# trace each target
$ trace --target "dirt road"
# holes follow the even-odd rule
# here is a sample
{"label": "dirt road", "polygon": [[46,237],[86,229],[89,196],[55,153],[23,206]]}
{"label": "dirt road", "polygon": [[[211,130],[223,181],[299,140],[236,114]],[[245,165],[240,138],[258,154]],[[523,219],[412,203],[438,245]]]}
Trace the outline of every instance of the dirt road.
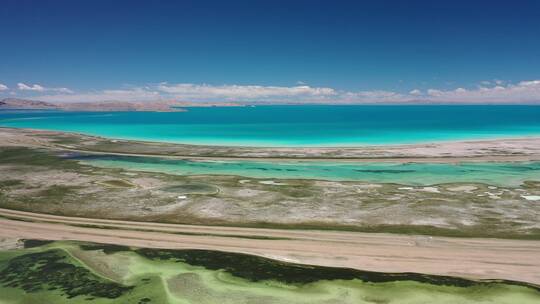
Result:
{"label": "dirt road", "polygon": [[266,229],[148,223],[69,217],[39,214],[4,209],[0,209],[0,238],[26,238],[60,240],[75,240],[143,247],[176,249],[189,248],[217,250],[252,254],[292,262],[320,265],[345,267],[382,272],[412,272],[482,279],[505,279],[540,284],[540,241],[468,238],[453,238],[331,231]]}

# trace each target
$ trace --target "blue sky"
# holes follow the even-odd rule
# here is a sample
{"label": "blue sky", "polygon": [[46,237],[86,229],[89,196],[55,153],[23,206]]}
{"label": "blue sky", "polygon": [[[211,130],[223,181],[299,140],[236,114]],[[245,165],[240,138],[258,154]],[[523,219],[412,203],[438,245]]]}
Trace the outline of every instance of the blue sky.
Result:
{"label": "blue sky", "polygon": [[0,6],[0,96],[32,97],[50,101],[137,100],[171,99],[188,100],[288,100],[346,102],[429,100],[487,102],[530,102],[540,99],[540,1],[196,1],[45,1],[3,0]]}

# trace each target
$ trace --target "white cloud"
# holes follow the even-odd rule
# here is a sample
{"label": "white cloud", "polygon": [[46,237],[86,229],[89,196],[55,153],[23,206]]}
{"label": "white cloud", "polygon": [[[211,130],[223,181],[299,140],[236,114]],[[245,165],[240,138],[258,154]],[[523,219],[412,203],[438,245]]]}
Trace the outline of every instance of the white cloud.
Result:
{"label": "white cloud", "polygon": [[64,87],[60,88],[53,88],[48,90],[56,91],[62,93],[67,93],[69,94],[74,93],[73,91],[67,88]]}
{"label": "white cloud", "polygon": [[19,90],[28,91],[45,91],[45,88],[38,84],[30,85],[30,86],[23,83],[18,83],[17,85]]}
{"label": "white cloud", "polygon": [[28,85],[24,83],[18,83],[17,86],[19,90],[26,91],[34,91],[39,92],[52,91],[62,93],[72,93],[74,92],[69,89],[64,87],[58,88],[47,88],[42,86],[38,84]]}
{"label": "white cloud", "polygon": [[531,81],[523,81],[519,83],[518,82],[518,86],[525,87],[539,87],[540,85],[540,80],[533,80]]}
{"label": "white cloud", "polygon": [[307,85],[285,86],[237,85],[216,85],[181,83],[176,84],[164,83],[142,87],[81,92],[74,93],[64,88],[48,88],[35,84],[31,86],[21,83],[17,84],[20,90],[27,91],[42,92],[41,96],[33,96],[33,98],[45,101],[58,102],[132,101],[152,101],[163,100],[190,101],[210,101],[215,102],[224,101],[253,102],[262,101],[273,102],[355,104],[380,103],[521,103],[533,103],[540,104],[540,80],[528,80],[513,84],[490,82],[491,86],[483,86],[476,88],[465,88],[461,87],[449,90],[431,88],[424,91],[417,89],[402,93],[393,91],[378,90],[366,91],[349,91],[339,90],[328,87],[312,87]]}
{"label": "white cloud", "polygon": [[329,102],[336,103],[344,103],[348,104],[353,103],[382,103],[386,102],[393,103],[406,102],[410,100],[411,96],[408,95],[390,91],[378,90],[372,91],[345,92],[341,92],[334,98]]}
{"label": "white cloud", "polygon": [[485,86],[483,87],[490,86],[500,86],[506,84],[507,82],[503,80],[498,79],[494,79],[492,80],[488,80],[480,81],[480,86]]}
{"label": "white cloud", "polygon": [[38,96],[36,99],[53,102],[88,102],[111,101],[151,101],[160,100],[161,98],[160,94],[155,91],[151,91],[145,88],[134,88],[131,89],[107,90],[83,93],[63,94],[57,94]]}
{"label": "white cloud", "polygon": [[316,97],[336,95],[336,91],[332,88],[320,87],[312,87],[305,85],[295,86],[291,87],[275,86],[245,85],[224,85],[216,86],[203,84],[201,85],[185,83],[175,84],[162,83],[157,86],[158,91],[170,94],[179,99],[215,99],[238,100],[249,100],[256,99],[298,97],[302,96],[307,97]]}
{"label": "white cloud", "polygon": [[530,81],[523,81],[513,85],[498,85],[491,87],[481,87],[477,89],[469,90],[461,88],[454,90],[445,91],[435,90],[428,90],[430,93],[432,101],[449,102],[476,103],[540,103],[540,80],[532,80]]}
{"label": "white cloud", "polygon": [[0,83],[0,91],[4,91],[9,89],[8,86],[5,85]]}
{"label": "white cloud", "polygon": [[438,96],[442,94],[443,92],[439,90],[435,89],[428,89],[427,91],[428,95],[433,96]]}

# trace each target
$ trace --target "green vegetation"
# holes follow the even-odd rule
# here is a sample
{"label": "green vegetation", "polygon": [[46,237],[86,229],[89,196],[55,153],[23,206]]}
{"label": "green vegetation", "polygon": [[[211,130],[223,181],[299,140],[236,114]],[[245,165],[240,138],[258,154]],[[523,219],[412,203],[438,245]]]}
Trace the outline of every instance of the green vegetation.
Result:
{"label": "green vegetation", "polygon": [[0,147],[0,164],[5,164],[27,166],[35,166],[62,169],[76,169],[82,167],[75,161],[62,159],[53,154],[42,149],[34,149],[22,147]]}
{"label": "green vegetation", "polygon": [[102,278],[95,275],[90,271],[81,265],[79,265],[63,251],[58,249],[40,252],[30,253],[18,256],[10,260],[0,273],[0,284],[13,288],[19,288],[28,293],[33,293],[41,291],[59,291],[61,296],[65,295],[68,299],[80,296],[108,298],[112,299],[117,298],[131,289],[131,287],[126,287],[112,282],[108,282]]}
{"label": "green vegetation", "polygon": [[43,246],[54,242],[55,241],[45,240],[30,239],[28,240],[23,240],[24,248],[31,248]]}
{"label": "green vegetation", "polygon": [[91,251],[94,250],[100,250],[104,252],[106,254],[112,254],[118,252],[130,251],[131,249],[130,247],[126,246],[110,244],[81,244],[80,247],[83,250]]}
{"label": "green vegetation", "polygon": [[124,246],[69,242],[49,242],[26,240],[25,244],[28,248],[0,252],[0,303],[127,303],[149,304],[154,303],[262,303],[267,304],[290,303],[364,303],[368,304],[385,303],[389,304],[402,303],[456,303],[527,304],[540,302],[540,288],[522,283],[495,281],[475,281],[458,278],[407,273],[403,274],[388,274],[347,269],[291,264],[243,254],[198,250],[132,249]]}
{"label": "green vegetation", "polygon": [[37,197],[42,197],[46,199],[54,202],[56,200],[62,199],[67,195],[76,193],[76,189],[78,189],[78,187],[73,187],[62,185],[53,185],[37,193]]}
{"label": "green vegetation", "polygon": [[286,284],[306,284],[324,280],[349,280],[358,279],[365,282],[376,283],[400,281],[413,281],[430,284],[463,287],[470,287],[480,285],[488,285],[489,283],[450,277],[425,275],[411,273],[397,274],[387,274],[349,269],[295,264],[266,259],[251,255],[216,251],[200,250],[159,250],[145,248],[136,250],[137,253],[147,258],[155,260],[168,260],[190,264],[212,270],[222,270],[234,276],[254,282],[273,280]]}
{"label": "green vegetation", "polygon": [[22,185],[24,184],[22,180],[14,179],[6,179],[8,180],[4,180],[0,181],[0,189],[5,188]]}

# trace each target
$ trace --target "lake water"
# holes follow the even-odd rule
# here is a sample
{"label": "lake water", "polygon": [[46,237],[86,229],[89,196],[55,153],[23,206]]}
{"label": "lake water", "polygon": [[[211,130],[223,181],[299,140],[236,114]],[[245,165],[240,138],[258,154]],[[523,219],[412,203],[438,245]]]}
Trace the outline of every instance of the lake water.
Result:
{"label": "lake water", "polygon": [[504,186],[518,186],[528,180],[540,181],[540,162],[523,162],[501,163],[496,162],[480,163],[461,163],[457,164],[437,163],[354,163],[297,161],[293,162],[241,161],[197,161],[161,158],[155,157],[142,157],[107,155],[74,155],[69,157],[91,165],[105,167],[183,175],[234,175],[252,178],[317,179],[343,181],[361,181],[377,183],[395,183],[407,185],[429,185],[443,183],[470,182]]}
{"label": "lake water", "polygon": [[0,111],[0,126],[18,127],[77,132],[114,138],[173,142],[180,143],[220,145],[285,146],[347,146],[416,143],[453,140],[484,139],[503,137],[540,136],[540,106],[489,106],[483,105],[457,106],[323,106],[306,105],[302,106],[214,107],[188,108],[188,112],[73,112],[51,111]]}

